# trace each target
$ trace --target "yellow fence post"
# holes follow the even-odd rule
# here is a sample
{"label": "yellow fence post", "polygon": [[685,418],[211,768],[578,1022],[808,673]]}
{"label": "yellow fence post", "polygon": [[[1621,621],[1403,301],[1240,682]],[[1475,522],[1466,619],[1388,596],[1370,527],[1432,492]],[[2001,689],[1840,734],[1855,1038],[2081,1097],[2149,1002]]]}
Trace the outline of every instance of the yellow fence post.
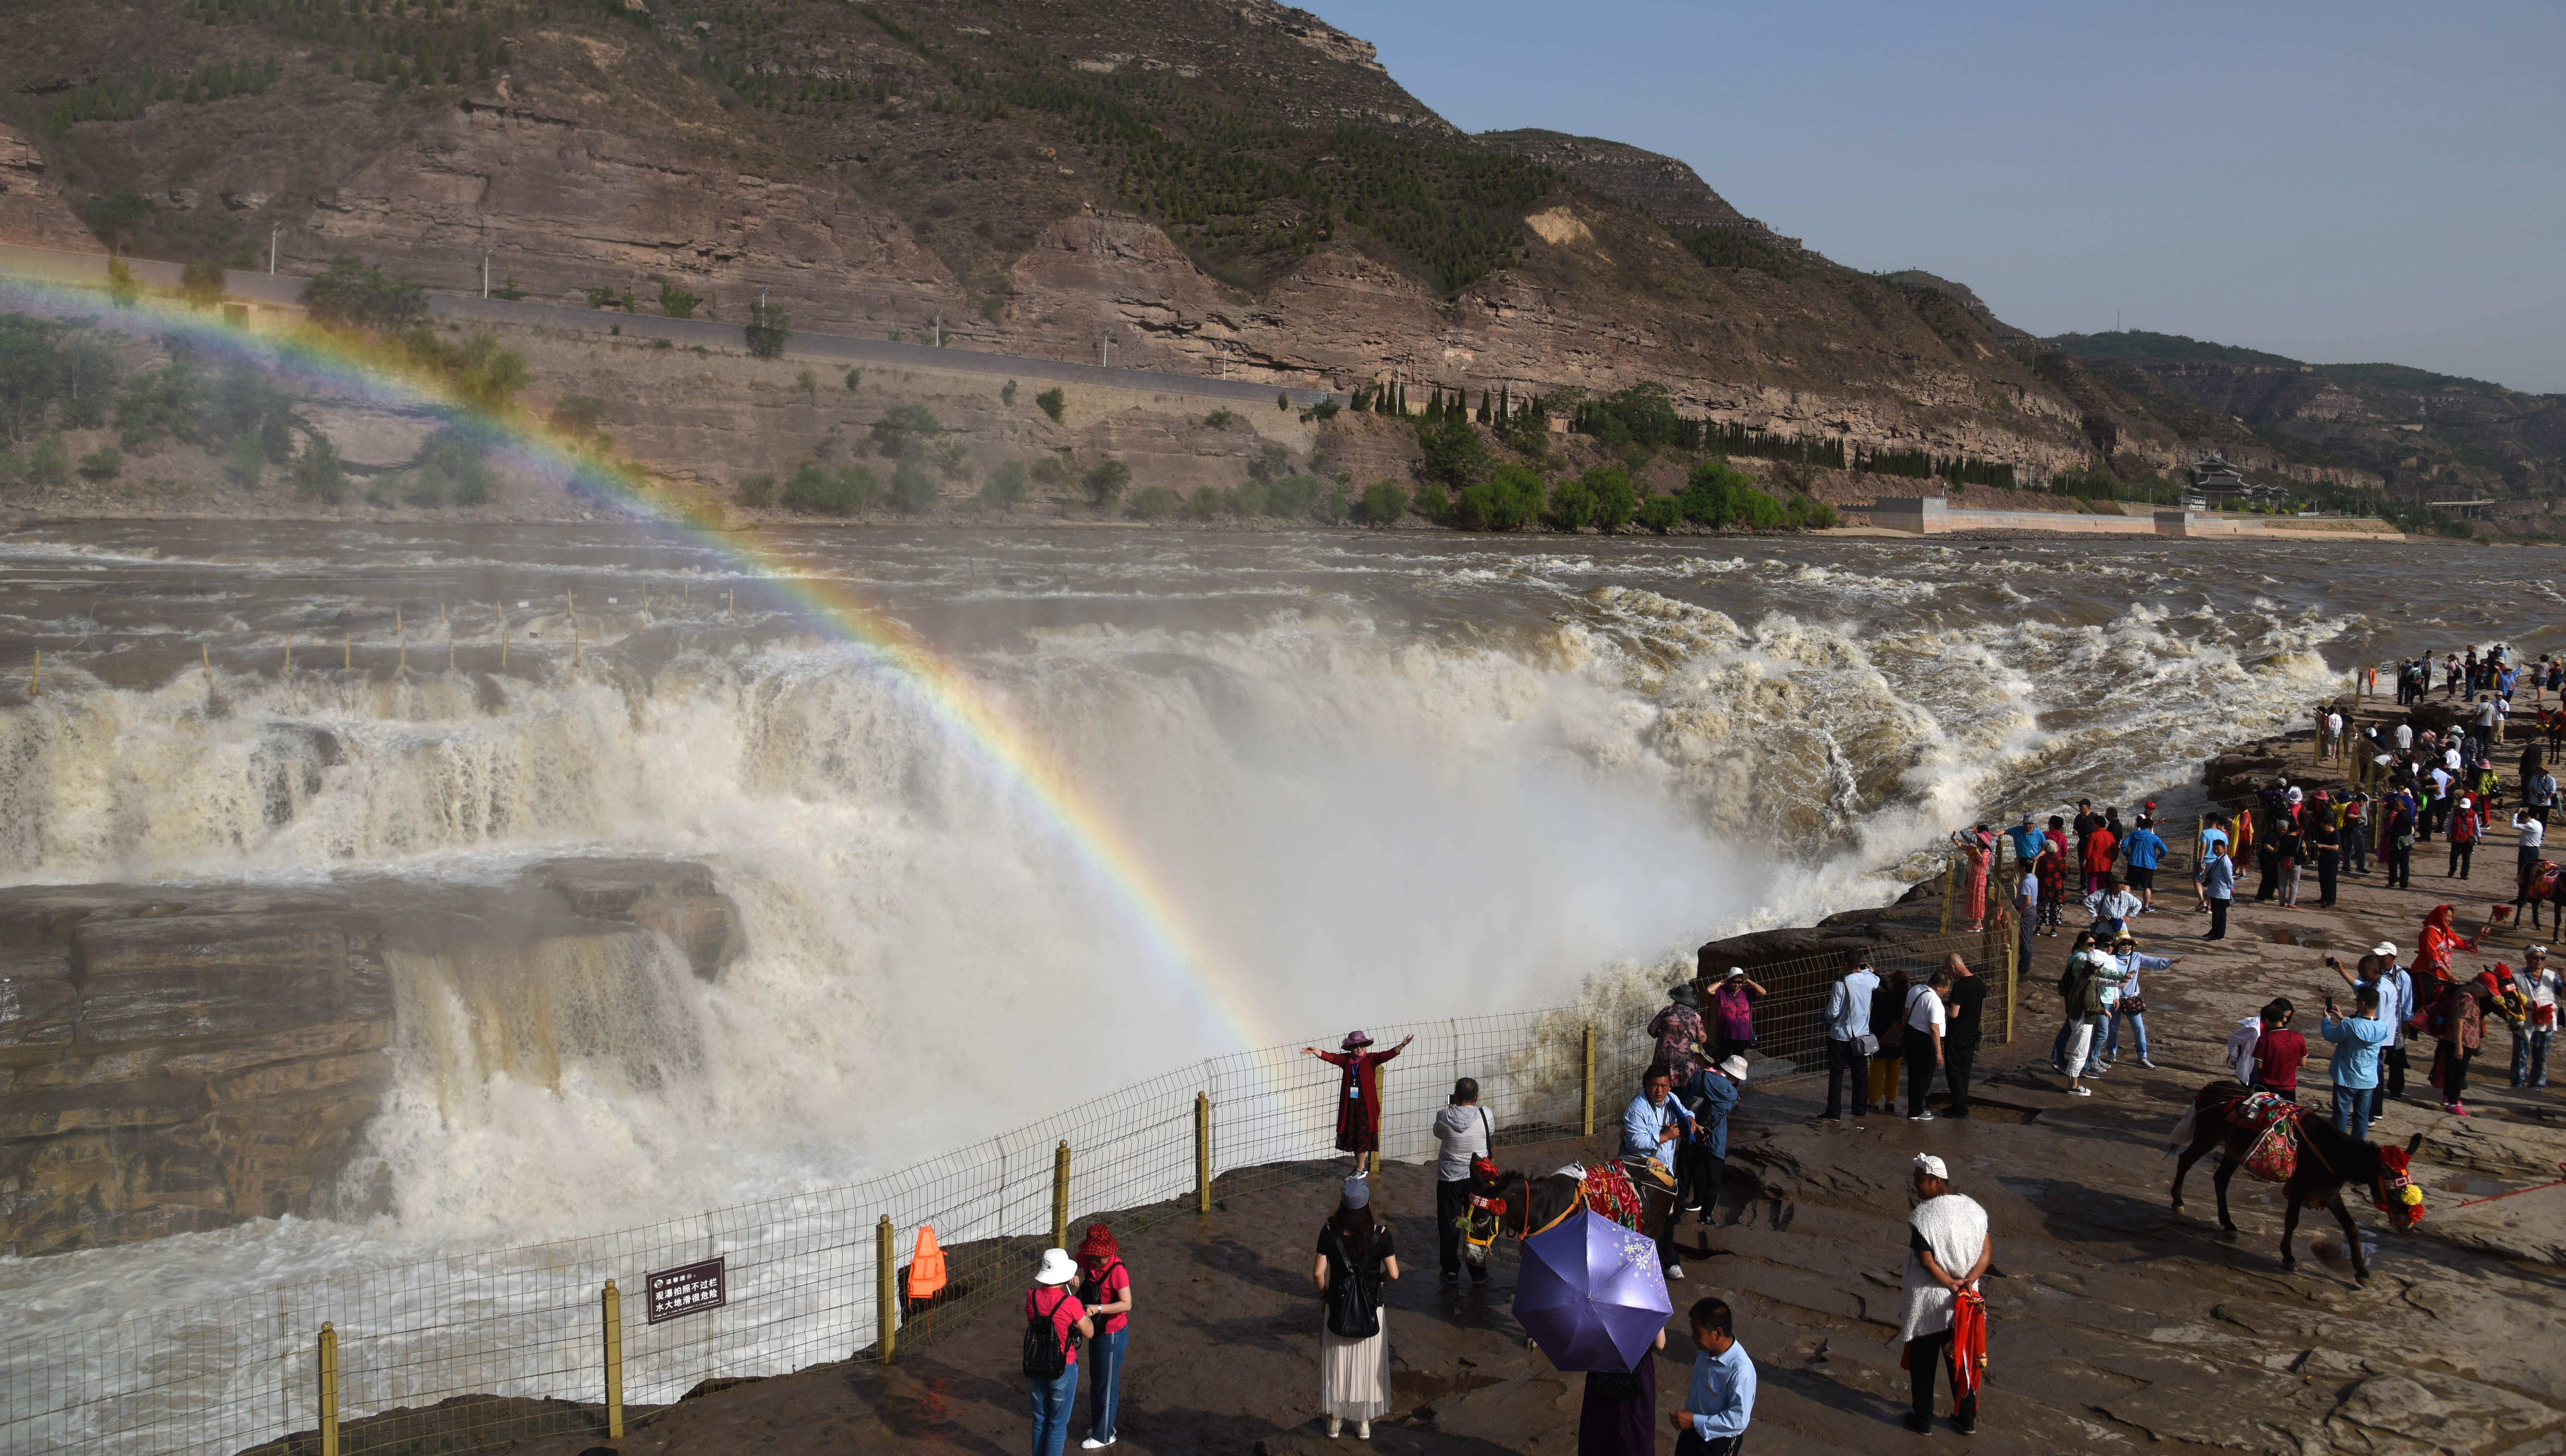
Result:
{"label": "yellow fence post", "polygon": [[1069,1217],[1071,1150],[1066,1139],[1060,1141],[1056,1149],[1052,1193],[1051,1248],[1066,1248]]}
{"label": "yellow fence post", "polygon": [[352,670],[353,664],[353,638],[351,634],[343,634],[343,671]]}
{"label": "yellow fence post", "polygon": [[1197,1214],[1209,1214],[1212,1206],[1211,1119],[1211,1106],[1207,1093],[1197,1093],[1194,1111],[1194,1125]]}
{"label": "yellow fence post", "polygon": [[1952,905],[1956,890],[1956,860],[1946,860],[1946,867],[1942,878],[1939,934],[1946,937],[1951,933]]}
{"label": "yellow fence post", "polygon": [[605,1283],[602,1296],[604,1350],[605,1400],[608,1438],[621,1439],[624,1435],[624,1395],[623,1329],[620,1293],[614,1280],[610,1279]]}
{"label": "yellow fence post", "polygon": [[2004,1042],[2009,1045],[2014,1037],[2014,1031],[2024,927],[2017,925],[2013,934],[2008,936],[2004,953],[2006,986],[2004,1029]]}
{"label": "yellow fence post", "polygon": [[33,698],[41,695],[41,650],[34,651],[29,694]]}
{"label": "yellow fence post", "polygon": [[898,1313],[896,1232],[889,1215],[882,1215],[877,1225],[877,1288],[876,1293],[878,1334],[877,1352],[879,1361],[888,1362],[896,1357]]}
{"label": "yellow fence post", "polygon": [[200,643],[200,651],[206,685],[209,693],[214,689],[214,680],[210,664],[210,652],[209,645]]}
{"label": "yellow fence post", "polygon": [[340,1378],[338,1340],[332,1324],[326,1322],[320,1332],[318,1351],[319,1375],[319,1429],[321,1456],[340,1456]]}
{"label": "yellow fence post", "polygon": [[1581,1117],[1582,1135],[1592,1137],[1596,1121],[1596,1046],[1594,1025],[1588,1022],[1583,1029],[1582,1042]]}

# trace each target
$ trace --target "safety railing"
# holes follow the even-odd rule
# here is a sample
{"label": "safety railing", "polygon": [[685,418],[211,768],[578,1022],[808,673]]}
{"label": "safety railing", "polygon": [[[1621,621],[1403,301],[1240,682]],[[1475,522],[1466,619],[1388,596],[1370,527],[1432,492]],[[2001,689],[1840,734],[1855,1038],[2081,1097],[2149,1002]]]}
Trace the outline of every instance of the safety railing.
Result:
{"label": "safety railing", "polygon": [[[1292,1045],[1210,1059],[885,1177],[599,1235],[360,1269],[176,1310],[140,1310],[89,1330],[0,1344],[0,1456],[61,1452],[260,1453],[476,1452],[546,1435],[621,1435],[632,1412],[727,1382],[851,1358],[894,1359],[992,1302],[1020,1296],[1033,1254],[1101,1217],[1122,1236],[1168,1218],[1210,1213],[1221,1200],[1346,1170],[1335,1148],[1339,1072]],[[1571,1007],[1372,1029],[1381,1049],[1414,1038],[1381,1073],[1381,1156],[1412,1161],[1435,1151],[1431,1123],[1455,1078],[1474,1077],[1503,1143],[1587,1133],[1614,1120],[1655,1049],[1640,1025],[1598,1027],[1591,1009]],[[1818,1064],[1825,992],[1844,960],[1822,955],[1753,966],[1769,993],[1756,1007],[1760,1074],[1767,1079]],[[1925,972],[1952,951],[2005,964],[2013,938],[1998,930],[1880,946],[1874,962]],[[931,1300],[909,1302],[904,1275],[920,1228],[933,1230],[947,1281]]]}

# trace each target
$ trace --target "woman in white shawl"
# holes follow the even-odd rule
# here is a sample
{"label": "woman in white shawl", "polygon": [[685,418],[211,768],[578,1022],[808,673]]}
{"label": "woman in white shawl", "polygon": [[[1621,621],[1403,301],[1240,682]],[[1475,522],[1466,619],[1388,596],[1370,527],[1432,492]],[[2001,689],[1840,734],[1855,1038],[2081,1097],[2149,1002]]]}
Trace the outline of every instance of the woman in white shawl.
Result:
{"label": "woman in white shawl", "polygon": [[[1920,1433],[1928,1433],[1936,1366],[1953,1361],[1955,1337],[1961,1346],[1953,1371],[1954,1430],[1973,1432],[1976,1412],[1976,1362],[1984,1358],[1983,1307],[1976,1302],[1977,1285],[1992,1256],[1986,1211],[1974,1201],[1950,1191],[1944,1162],[1932,1154],[1919,1153],[1914,1160],[1914,1185],[1920,1201],[1912,1214],[1910,1250],[1902,1282],[1904,1306],[1901,1333],[1911,1379],[1912,1408],[1906,1423]],[[1972,1309],[1955,1324],[1965,1291]]]}

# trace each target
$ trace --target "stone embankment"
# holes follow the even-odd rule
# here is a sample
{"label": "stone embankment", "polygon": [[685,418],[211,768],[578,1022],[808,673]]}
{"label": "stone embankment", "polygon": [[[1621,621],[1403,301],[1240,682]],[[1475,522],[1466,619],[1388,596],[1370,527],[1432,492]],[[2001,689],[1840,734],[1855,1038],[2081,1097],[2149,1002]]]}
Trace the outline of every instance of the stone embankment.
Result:
{"label": "stone embankment", "polygon": [[[593,984],[673,958],[698,976],[715,977],[743,949],[738,915],[703,865],[678,861],[573,858],[533,865],[508,885],[468,892],[375,879],[292,891],[235,884],[28,886],[0,891],[0,1254],[50,1253],[209,1229],[253,1218],[360,1211],[379,1193],[358,1178],[364,1130],[390,1085],[402,1007],[438,982],[480,1023],[484,1007],[553,1039],[553,1013],[614,989]],[[527,1071],[526,1027],[512,1027],[505,1050],[518,1071]],[[536,1051],[558,1061],[559,1043]]]}

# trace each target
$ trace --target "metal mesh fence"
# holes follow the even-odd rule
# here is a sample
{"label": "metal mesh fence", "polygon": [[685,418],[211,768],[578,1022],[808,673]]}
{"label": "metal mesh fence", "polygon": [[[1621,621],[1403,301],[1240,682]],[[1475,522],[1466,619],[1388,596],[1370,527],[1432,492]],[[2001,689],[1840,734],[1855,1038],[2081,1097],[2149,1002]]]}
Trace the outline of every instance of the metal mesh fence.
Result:
{"label": "metal mesh fence", "polygon": [[[334,1337],[339,1451],[490,1451],[530,1436],[608,1432],[605,1287],[614,1280],[621,1302],[621,1399],[636,1408],[668,1403],[703,1385],[883,1353],[881,1249],[894,1242],[894,1277],[909,1262],[917,1229],[930,1226],[946,1257],[948,1286],[931,1304],[895,1313],[897,1343],[908,1348],[991,1302],[1020,1295],[1032,1254],[1050,1243],[1055,1225],[1106,1217],[1122,1234],[1195,1209],[1198,1196],[1225,1198],[1344,1170],[1335,1142],[1338,1070],[1290,1046],[1208,1060],[883,1178],[595,1236],[352,1271],[183,1309],[142,1312],[66,1336],[0,1343],[0,1456],[61,1452],[320,1452],[325,1324]],[[1413,1039],[1382,1072],[1382,1156],[1416,1160],[1435,1151],[1431,1123],[1456,1077],[1475,1077],[1503,1142],[1578,1132],[1588,1112],[1588,1009],[1563,1008],[1377,1029],[1380,1048]],[[1770,994],[1757,1008],[1765,1078],[1814,1064],[1826,988],[1842,958],[1820,957],[1756,967]],[[1592,1108],[1599,1126],[1612,1123],[1654,1049],[1637,1025],[1593,1032]],[[725,1304],[653,1325],[646,1316],[648,1274],[715,1258],[723,1261]],[[1973,934],[1881,948],[1924,966],[1989,944]],[[1197,1098],[1208,1104],[1209,1146],[1197,1149]],[[1064,1201],[1055,1173],[1064,1143],[1070,1160]]]}

